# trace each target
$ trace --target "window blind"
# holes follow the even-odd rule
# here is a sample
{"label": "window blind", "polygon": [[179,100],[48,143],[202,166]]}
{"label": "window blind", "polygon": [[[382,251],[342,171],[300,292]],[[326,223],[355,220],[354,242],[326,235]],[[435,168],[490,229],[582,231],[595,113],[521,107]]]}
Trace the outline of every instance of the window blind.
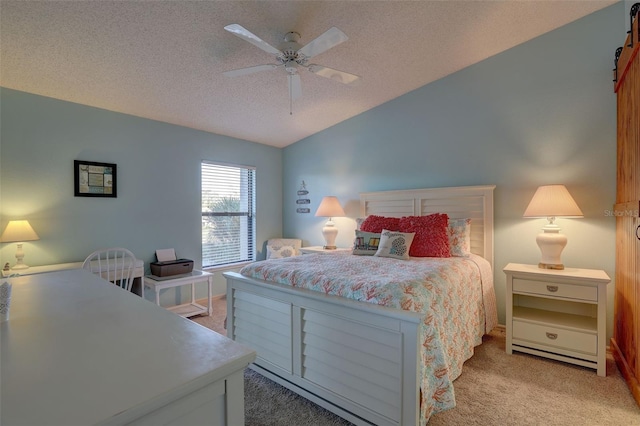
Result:
{"label": "window blind", "polygon": [[202,200],[202,258],[203,268],[219,266],[255,260],[255,168],[241,166],[225,165],[202,161],[201,166]]}

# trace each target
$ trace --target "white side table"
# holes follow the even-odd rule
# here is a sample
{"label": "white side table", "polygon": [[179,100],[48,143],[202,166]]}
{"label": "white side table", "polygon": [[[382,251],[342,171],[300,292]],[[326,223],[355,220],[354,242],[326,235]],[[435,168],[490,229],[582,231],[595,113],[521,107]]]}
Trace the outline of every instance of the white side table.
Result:
{"label": "white side table", "polygon": [[536,265],[515,264],[510,263],[504,269],[507,278],[506,301],[506,352],[510,355],[514,350],[596,369],[599,376],[606,376],[606,319],[607,299],[606,286],[611,280],[603,270],[569,268],[562,270],[541,269]]}
{"label": "white side table", "polygon": [[324,249],[323,246],[310,246],[308,247],[303,247],[299,249],[301,254],[309,254],[316,253],[325,254],[350,253],[352,250],[349,248],[326,249]]}
{"label": "white side table", "polygon": [[[211,303],[213,274],[205,271],[194,270],[191,273],[165,277],[159,277],[152,275],[148,275],[144,277],[144,285],[155,290],[156,300],[156,304],[160,307],[160,290],[168,288],[172,288],[187,285],[191,285],[191,302],[189,303],[167,307],[166,309],[184,317],[188,317],[204,313],[210,316],[212,312]],[[208,303],[206,307],[195,302],[195,284],[203,282],[207,282],[207,295]]]}

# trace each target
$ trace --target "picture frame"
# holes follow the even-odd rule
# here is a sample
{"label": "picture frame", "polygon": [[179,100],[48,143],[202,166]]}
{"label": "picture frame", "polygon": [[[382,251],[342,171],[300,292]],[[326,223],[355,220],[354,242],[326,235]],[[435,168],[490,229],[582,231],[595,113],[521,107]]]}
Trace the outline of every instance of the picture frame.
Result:
{"label": "picture frame", "polygon": [[74,195],[80,197],[98,197],[117,198],[117,164],[86,161],[78,160],[74,160]]}

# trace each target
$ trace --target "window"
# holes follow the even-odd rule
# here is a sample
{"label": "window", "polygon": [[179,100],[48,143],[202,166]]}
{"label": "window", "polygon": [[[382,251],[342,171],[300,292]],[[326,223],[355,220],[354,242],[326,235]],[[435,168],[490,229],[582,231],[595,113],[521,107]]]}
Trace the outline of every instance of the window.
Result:
{"label": "window", "polygon": [[255,168],[218,164],[203,161],[201,165],[202,197],[202,268],[214,267],[255,260]]}

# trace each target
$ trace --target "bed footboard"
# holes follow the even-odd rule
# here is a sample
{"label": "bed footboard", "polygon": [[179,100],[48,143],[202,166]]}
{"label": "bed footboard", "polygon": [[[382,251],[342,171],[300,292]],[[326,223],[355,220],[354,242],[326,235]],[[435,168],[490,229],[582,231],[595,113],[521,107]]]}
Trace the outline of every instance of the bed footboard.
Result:
{"label": "bed footboard", "polygon": [[257,350],[257,359],[251,368],[323,407],[356,424],[395,425],[419,425],[419,356],[418,327],[422,317],[418,313],[398,310],[249,278],[233,272],[226,272],[227,286],[227,336]]}

